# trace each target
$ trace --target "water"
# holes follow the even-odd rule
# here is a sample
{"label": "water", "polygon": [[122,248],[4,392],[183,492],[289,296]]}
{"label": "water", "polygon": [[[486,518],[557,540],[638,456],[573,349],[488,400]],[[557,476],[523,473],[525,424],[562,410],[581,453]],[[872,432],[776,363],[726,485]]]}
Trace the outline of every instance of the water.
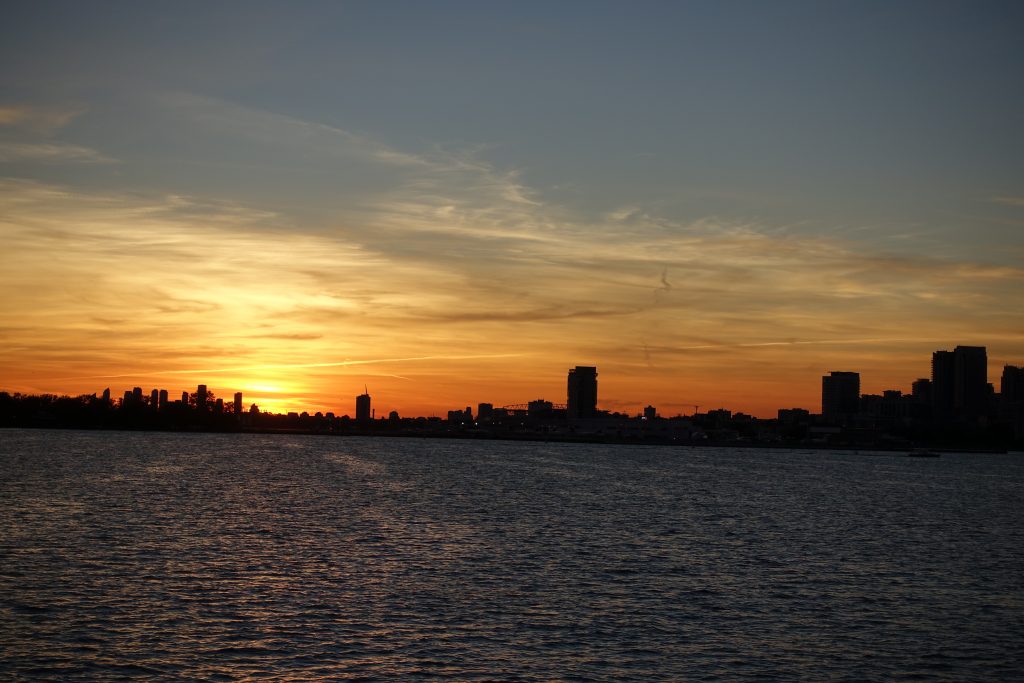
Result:
{"label": "water", "polygon": [[598,680],[833,679],[1020,680],[1024,673],[1024,458],[1012,455],[945,455],[938,459],[814,452],[356,438],[2,430],[0,444],[0,675],[4,680],[409,680]]}

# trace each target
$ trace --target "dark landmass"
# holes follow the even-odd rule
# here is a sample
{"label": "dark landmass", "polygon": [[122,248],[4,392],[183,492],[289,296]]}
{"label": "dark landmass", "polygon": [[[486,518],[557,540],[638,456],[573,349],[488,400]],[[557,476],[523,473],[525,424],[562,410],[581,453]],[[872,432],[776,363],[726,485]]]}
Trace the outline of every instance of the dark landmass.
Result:
{"label": "dark landmass", "polygon": [[1011,419],[992,419],[938,423],[925,419],[864,415],[855,420],[834,421],[798,409],[781,411],[777,419],[762,419],[725,410],[715,410],[683,417],[634,416],[603,412],[587,418],[571,418],[548,403],[533,409],[494,409],[473,417],[470,411],[452,411],[446,419],[436,417],[357,419],[325,413],[273,414],[256,410],[236,411],[237,406],[194,394],[162,405],[135,397],[111,401],[108,396],[84,395],[79,397],[0,393],[0,427],[193,432],[314,434],[320,435],[467,439],[591,443],[908,451],[917,448],[947,451],[990,452],[1024,449],[1024,442]]}

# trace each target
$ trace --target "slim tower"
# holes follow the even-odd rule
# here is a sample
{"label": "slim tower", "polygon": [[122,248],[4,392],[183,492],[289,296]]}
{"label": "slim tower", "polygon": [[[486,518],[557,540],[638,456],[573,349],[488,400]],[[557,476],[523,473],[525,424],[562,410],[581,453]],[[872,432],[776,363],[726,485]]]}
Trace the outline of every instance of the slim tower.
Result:
{"label": "slim tower", "polygon": [[570,419],[577,418],[591,417],[597,414],[597,368],[592,366],[577,366],[568,372],[567,385],[567,414]]}
{"label": "slim tower", "polygon": [[364,387],[364,393],[356,397],[356,420],[362,422],[370,421],[371,417],[371,398],[365,386]]}

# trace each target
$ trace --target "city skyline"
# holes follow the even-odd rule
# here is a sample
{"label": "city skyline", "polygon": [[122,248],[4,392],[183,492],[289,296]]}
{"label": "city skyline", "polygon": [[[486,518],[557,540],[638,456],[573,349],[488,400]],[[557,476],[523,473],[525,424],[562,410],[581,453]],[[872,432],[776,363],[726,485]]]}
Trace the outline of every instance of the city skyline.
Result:
{"label": "city skyline", "polygon": [[294,5],[109,3],[102,11],[76,2],[13,3],[0,32],[0,391],[86,395],[108,385],[166,387],[172,396],[203,383],[231,388],[271,411],[331,410],[369,383],[376,407],[405,414],[437,414],[484,399],[501,405],[563,395],[568,366],[600,367],[602,407],[633,413],[650,404],[671,414],[717,405],[768,418],[780,407],[817,408],[823,373],[857,369],[864,393],[911,389],[935,349],[985,345],[990,369],[1024,360],[1024,224],[1024,90],[1023,7],[1018,3],[905,2],[855,5],[699,3],[339,3],[314,1]]}
{"label": "city skyline", "polygon": [[[873,391],[862,391],[860,371],[831,371],[820,378],[819,411],[812,406],[780,405],[769,415],[748,414],[731,406],[704,404],[705,414],[724,411],[761,419],[774,419],[795,411],[816,415],[836,423],[846,423],[867,410],[872,410],[871,403],[880,400],[909,402],[896,412],[907,418],[933,420],[939,423],[962,420],[973,422],[985,417],[999,417],[1003,408],[1021,403],[1024,392],[1024,364],[1003,364],[994,368],[998,381],[989,381],[987,347],[958,345],[952,350],[934,350],[931,355],[931,368],[928,376],[910,380],[911,392],[894,386]],[[478,411],[509,410],[559,409],[570,422],[612,414],[649,417],[685,417],[684,411],[670,412],[675,403],[662,406],[669,411],[660,411],[658,406],[645,403],[635,410],[621,407],[621,401],[605,399],[609,407],[603,407],[598,390],[598,367],[577,366],[568,369],[564,405],[542,397],[508,403],[485,401],[483,397],[468,397],[463,400],[478,404]],[[90,395],[112,405],[143,405],[161,409],[173,404],[207,410],[216,402],[216,412],[228,411],[237,415],[250,412],[299,414],[299,410],[278,411],[261,407],[255,400],[244,401],[245,393],[233,390],[230,403],[223,397],[216,397],[206,384],[198,384],[195,392],[181,391],[181,401],[169,401],[168,397],[174,394],[165,388],[151,388],[147,403],[145,388],[138,386],[124,391],[121,399],[115,399],[110,387]],[[343,398],[338,400],[338,407],[307,406],[300,411],[305,415],[320,414],[350,418],[359,423],[403,417],[459,418],[474,419],[472,406],[403,414],[393,405],[383,407],[380,419],[367,384],[361,393],[353,397],[354,407],[350,415]],[[701,404],[681,404],[692,409],[692,416],[700,414]],[[928,409],[926,414],[920,414],[921,407]]]}

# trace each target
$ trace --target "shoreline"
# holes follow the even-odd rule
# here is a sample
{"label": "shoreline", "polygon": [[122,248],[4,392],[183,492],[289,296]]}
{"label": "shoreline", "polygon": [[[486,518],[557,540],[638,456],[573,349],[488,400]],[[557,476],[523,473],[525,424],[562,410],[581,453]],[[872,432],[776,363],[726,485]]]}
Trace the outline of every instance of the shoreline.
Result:
{"label": "shoreline", "polygon": [[[666,446],[682,448],[733,448],[775,450],[808,450],[850,452],[866,455],[879,455],[895,453],[908,453],[922,446],[910,445],[853,445],[740,441],[644,439],[598,435],[548,435],[532,433],[515,434],[471,433],[446,432],[436,433],[409,431],[362,431],[356,430],[344,432],[285,428],[195,429],[123,428],[56,426],[2,426],[0,430],[15,429],[29,430],[138,433],[151,432],[171,434],[246,434],[302,436],[385,438],[431,439],[436,440],[555,443],[647,446]],[[944,454],[1007,454],[1015,452],[1009,449],[997,448],[931,445],[928,450]]]}

